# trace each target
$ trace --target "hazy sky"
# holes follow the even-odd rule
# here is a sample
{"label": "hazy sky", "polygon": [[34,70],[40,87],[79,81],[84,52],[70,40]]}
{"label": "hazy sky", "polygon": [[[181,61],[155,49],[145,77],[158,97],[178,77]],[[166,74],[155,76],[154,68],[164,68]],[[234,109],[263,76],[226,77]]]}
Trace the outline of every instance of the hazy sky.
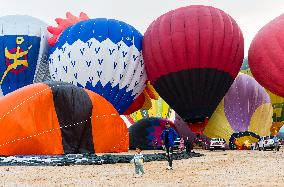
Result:
{"label": "hazy sky", "polygon": [[140,32],[144,33],[150,23],[160,15],[172,9],[184,6],[196,4],[209,5],[223,10],[232,16],[237,22],[241,28],[245,39],[245,54],[246,54],[252,39],[259,29],[271,20],[284,12],[284,0],[186,0],[107,0],[30,0],[0,0],[1,4],[1,10],[0,15],[24,14],[33,16],[41,19],[49,24],[55,25],[54,19],[57,17],[65,17],[65,12],[70,11],[76,15],[77,15],[82,11],[88,14],[90,18],[104,17],[109,18],[113,18],[127,22],[137,28]]}

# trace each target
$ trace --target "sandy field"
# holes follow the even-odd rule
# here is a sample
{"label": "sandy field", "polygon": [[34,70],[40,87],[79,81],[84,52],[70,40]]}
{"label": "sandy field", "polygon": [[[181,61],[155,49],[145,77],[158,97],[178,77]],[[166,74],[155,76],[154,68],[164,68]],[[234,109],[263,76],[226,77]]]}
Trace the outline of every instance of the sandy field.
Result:
{"label": "sandy field", "polygon": [[162,161],[158,162],[145,163],[144,167],[146,174],[138,178],[134,178],[134,169],[133,165],[129,164],[101,165],[73,166],[62,166],[52,167],[48,166],[42,167],[35,166],[31,167],[18,166],[0,167],[0,186],[13,186],[17,185],[22,186],[92,186],[169,186],[259,186],[284,186],[284,148],[278,152],[268,151],[214,151],[214,152],[198,150],[196,151],[206,155],[202,157],[188,159],[186,160],[174,161],[174,170],[166,171],[166,162]]}

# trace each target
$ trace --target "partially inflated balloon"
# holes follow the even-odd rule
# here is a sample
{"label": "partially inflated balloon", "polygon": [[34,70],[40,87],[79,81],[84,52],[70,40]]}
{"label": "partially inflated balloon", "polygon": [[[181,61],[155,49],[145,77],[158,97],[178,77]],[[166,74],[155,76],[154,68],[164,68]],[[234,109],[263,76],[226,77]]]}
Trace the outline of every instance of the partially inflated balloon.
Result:
{"label": "partially inflated balloon", "polygon": [[167,123],[171,124],[169,125],[174,128],[174,124],[170,121],[160,118],[146,118],[137,122],[131,126],[129,128],[129,137],[130,149],[135,149],[136,147],[140,147],[145,150],[150,150],[155,148],[160,148],[162,145],[160,137],[166,123]]}
{"label": "partially inflated balloon", "polygon": [[173,111],[166,102],[159,97],[158,100],[151,100],[152,104],[151,103],[152,107],[150,109],[146,110],[140,110],[131,114],[127,117],[131,123],[135,123],[142,119],[143,119],[147,118],[152,117],[169,118],[171,114]]}
{"label": "partially inflated balloon", "polygon": [[276,18],[263,27],[256,35],[251,44],[249,50],[248,57],[249,61],[249,65],[253,75],[258,82],[267,89],[276,94],[280,96],[284,97],[284,84],[283,86],[284,78],[284,50],[283,46],[284,40],[284,13],[282,15]]}
{"label": "partially inflated balloon", "polygon": [[[99,19],[89,19],[81,15],[82,19],[77,18],[80,22],[71,25],[62,32],[58,40],[50,51],[50,68],[51,76],[53,80],[68,82],[72,83],[77,86],[84,87],[97,93],[105,98],[122,114],[129,108],[134,101],[143,91],[147,77],[144,68],[144,64],[142,56],[142,35],[133,27],[121,21],[103,18]],[[55,33],[62,31],[61,25],[67,25],[68,18],[72,19],[69,23],[73,23],[73,17],[67,14],[67,20],[56,20],[59,24],[59,28],[50,28],[49,30]],[[144,105],[143,101],[138,104]]]}
{"label": "partially inflated balloon", "polygon": [[69,83],[55,82],[44,82],[30,85],[17,90],[5,96],[0,98],[0,125],[1,129],[0,134],[0,155],[47,154],[68,154],[89,153],[118,152],[127,151],[129,141],[127,127],[113,106],[104,98],[97,94],[88,90],[80,88]]}
{"label": "partially inflated balloon", "polygon": [[177,9],[169,12],[156,19],[148,28],[144,36],[143,43],[143,53],[148,77],[161,97],[186,121],[192,122],[203,121],[206,117],[210,117],[221,100],[230,87],[239,71],[242,63],[243,55],[243,37],[240,29],[235,21],[226,13],[216,8],[204,6],[190,6]]}
{"label": "partially inflated balloon", "polygon": [[0,87],[0,96],[5,95],[17,89],[35,82],[40,82],[49,76],[48,65],[47,60],[48,48],[48,44],[47,42],[49,35],[47,31],[47,25],[39,19],[30,16],[18,15],[13,15],[9,16],[0,17]]}

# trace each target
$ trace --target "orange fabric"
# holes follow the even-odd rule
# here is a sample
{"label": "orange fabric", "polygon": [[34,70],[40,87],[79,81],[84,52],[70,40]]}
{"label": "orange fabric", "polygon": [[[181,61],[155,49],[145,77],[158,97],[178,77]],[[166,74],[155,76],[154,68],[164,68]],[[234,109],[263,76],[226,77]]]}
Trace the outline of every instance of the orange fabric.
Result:
{"label": "orange fabric", "polygon": [[0,99],[0,130],[0,155],[10,155],[33,154],[64,154],[62,143],[61,133],[54,106],[53,97],[51,90],[47,85],[40,83],[24,87],[9,94],[1,98]]}
{"label": "orange fabric", "polygon": [[92,114],[92,132],[94,144],[94,148],[96,153],[119,152],[124,152],[128,151],[129,145],[129,139],[127,126],[112,105],[107,100],[95,93],[91,91],[85,89],[89,96],[91,100],[93,105]]}
{"label": "orange fabric", "polygon": [[147,81],[147,86],[146,84],[145,90],[151,99],[158,100],[159,96],[158,94],[152,85],[151,85],[150,81]]}
{"label": "orange fabric", "polygon": [[141,110],[149,110],[152,106],[151,98],[150,97],[146,91],[144,90],[143,92],[145,100],[144,99],[144,103],[142,107],[141,106]]}

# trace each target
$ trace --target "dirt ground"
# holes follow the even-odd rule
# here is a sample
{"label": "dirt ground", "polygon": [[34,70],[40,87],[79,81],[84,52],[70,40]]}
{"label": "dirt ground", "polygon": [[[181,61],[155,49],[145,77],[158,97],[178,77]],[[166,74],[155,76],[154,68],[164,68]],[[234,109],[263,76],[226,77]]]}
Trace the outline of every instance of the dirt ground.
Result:
{"label": "dirt ground", "polygon": [[197,186],[284,186],[284,148],[278,152],[268,151],[217,151],[211,152],[209,151],[195,150],[206,155],[202,157],[188,159],[186,160],[174,161],[174,170],[166,171],[166,161],[158,162],[145,163],[144,167],[146,174],[138,178],[133,177],[134,169],[133,165],[129,164],[73,166],[41,167],[36,166],[32,167],[20,166],[0,167],[0,186],[16,186],[14,185],[24,186],[114,186]]}

